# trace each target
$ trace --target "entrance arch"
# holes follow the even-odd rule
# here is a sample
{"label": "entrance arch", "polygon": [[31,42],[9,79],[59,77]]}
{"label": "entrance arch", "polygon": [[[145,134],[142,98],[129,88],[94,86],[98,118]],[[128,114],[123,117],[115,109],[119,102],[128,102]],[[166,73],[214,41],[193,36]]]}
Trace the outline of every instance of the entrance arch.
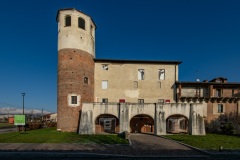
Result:
{"label": "entrance arch", "polygon": [[154,120],[151,116],[143,114],[139,114],[141,115],[137,115],[131,118],[130,123],[130,127],[131,131],[129,132],[134,133],[153,133],[154,131]]}
{"label": "entrance arch", "polygon": [[95,121],[95,132],[98,133],[115,133],[119,132],[119,120],[116,116],[109,114],[102,114],[98,116]]}
{"label": "entrance arch", "polygon": [[167,133],[188,133],[188,126],[189,122],[188,118],[182,115],[173,115],[169,116],[166,120],[166,127]]}

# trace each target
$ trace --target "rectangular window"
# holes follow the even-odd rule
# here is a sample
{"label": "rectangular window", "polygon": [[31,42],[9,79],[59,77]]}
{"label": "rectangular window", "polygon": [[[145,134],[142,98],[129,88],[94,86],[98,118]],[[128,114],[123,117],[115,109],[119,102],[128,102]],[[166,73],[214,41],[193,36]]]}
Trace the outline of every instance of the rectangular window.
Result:
{"label": "rectangular window", "polygon": [[144,104],[142,103],[144,103],[144,99],[138,99],[138,103]]}
{"label": "rectangular window", "polygon": [[156,88],[161,88],[161,82],[157,82],[156,84]]}
{"label": "rectangular window", "polygon": [[133,83],[133,88],[136,89],[138,88],[138,83],[139,82],[135,81]]}
{"label": "rectangular window", "polygon": [[79,17],[78,20],[78,27],[85,30],[85,20],[83,18]]}
{"label": "rectangular window", "polygon": [[138,80],[144,80],[144,69],[138,69]]}
{"label": "rectangular window", "polygon": [[196,88],[196,95],[194,96],[199,97],[200,95],[200,89],[198,88]]}
{"label": "rectangular window", "polygon": [[71,96],[71,104],[77,104],[77,96]]}
{"label": "rectangular window", "polygon": [[223,113],[223,104],[218,104],[218,113]]}
{"label": "rectangular window", "polygon": [[103,70],[108,70],[108,65],[107,64],[103,64],[102,67]]}
{"label": "rectangular window", "polygon": [[162,103],[164,103],[164,99],[158,99],[158,103],[164,104]]}
{"label": "rectangular window", "polygon": [[67,15],[65,18],[65,26],[71,26],[71,16]]}
{"label": "rectangular window", "polygon": [[102,83],[102,89],[108,89],[108,81],[107,80],[103,80]]}
{"label": "rectangular window", "polygon": [[159,80],[164,80],[165,78],[165,69],[159,69]]}
{"label": "rectangular window", "polygon": [[88,78],[86,77],[84,77],[84,83],[88,84]]}
{"label": "rectangular window", "polygon": [[108,103],[108,99],[107,98],[103,98],[102,101],[102,103]]}
{"label": "rectangular window", "polygon": [[216,97],[221,97],[221,89],[216,89]]}

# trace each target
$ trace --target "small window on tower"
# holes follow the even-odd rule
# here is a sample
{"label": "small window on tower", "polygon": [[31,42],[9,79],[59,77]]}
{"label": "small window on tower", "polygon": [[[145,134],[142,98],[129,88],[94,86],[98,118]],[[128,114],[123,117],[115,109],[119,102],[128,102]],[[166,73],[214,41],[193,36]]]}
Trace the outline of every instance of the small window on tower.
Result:
{"label": "small window on tower", "polygon": [[65,24],[66,28],[67,26],[71,26],[71,16],[69,15],[68,14],[65,18]]}
{"label": "small window on tower", "polygon": [[84,77],[84,83],[87,84],[88,84],[88,77]]}
{"label": "small window on tower", "polygon": [[77,96],[71,96],[71,104],[77,104]]}
{"label": "small window on tower", "polygon": [[107,64],[103,64],[102,67],[103,70],[108,70],[108,65]]}
{"label": "small window on tower", "polygon": [[79,17],[78,20],[78,27],[85,30],[85,20],[83,18]]}
{"label": "small window on tower", "polygon": [[90,26],[91,30],[91,36],[95,35],[94,34],[94,30],[92,25]]}

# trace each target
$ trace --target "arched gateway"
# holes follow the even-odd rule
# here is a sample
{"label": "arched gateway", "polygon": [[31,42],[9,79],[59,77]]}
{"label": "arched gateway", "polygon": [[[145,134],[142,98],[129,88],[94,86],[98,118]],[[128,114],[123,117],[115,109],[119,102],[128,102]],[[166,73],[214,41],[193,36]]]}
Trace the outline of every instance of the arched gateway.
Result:
{"label": "arched gateway", "polygon": [[130,123],[130,132],[133,133],[153,133],[154,131],[154,119],[151,117],[147,115],[141,114],[139,115],[137,115],[131,118]]}
{"label": "arched gateway", "polygon": [[[114,117],[116,120],[116,124],[115,129],[111,129],[111,131],[120,132],[128,131],[129,132],[152,132],[156,135],[163,135],[168,133],[166,132],[172,131],[169,127],[174,124],[172,121],[179,122],[180,128],[183,131],[193,135],[205,135],[204,116],[204,111],[206,111],[207,103],[186,103],[166,104],[154,103],[146,104],[124,103],[83,103],[79,126],[79,134],[95,134],[100,132],[98,131],[106,131],[109,129],[104,128],[104,124],[108,128],[111,120],[111,124],[114,123]],[[103,129],[99,130],[99,128],[103,127]]]}

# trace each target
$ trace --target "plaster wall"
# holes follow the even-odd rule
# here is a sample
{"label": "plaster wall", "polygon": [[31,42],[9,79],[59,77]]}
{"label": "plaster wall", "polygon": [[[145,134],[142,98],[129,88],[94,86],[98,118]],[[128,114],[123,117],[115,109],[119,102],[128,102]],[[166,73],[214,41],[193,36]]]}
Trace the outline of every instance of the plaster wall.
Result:
{"label": "plaster wall", "polygon": [[[103,70],[102,65],[107,63],[95,62],[95,90],[94,94],[95,98],[95,102],[102,102],[102,98],[107,98],[109,102],[119,102],[119,99],[125,99],[126,102],[133,103],[137,103],[139,99],[144,99],[144,103],[157,103],[159,99],[168,99],[172,102],[175,102],[175,94],[174,90],[175,86],[174,87],[175,80],[178,80],[178,65],[175,70],[175,65],[171,64],[137,64],[115,63],[108,63],[108,70]],[[138,69],[144,69],[144,80],[138,80]],[[165,69],[165,80],[159,80],[159,69]],[[108,89],[102,89],[102,81],[104,80],[108,81]],[[134,87],[134,83],[137,83],[137,88]]]}
{"label": "plaster wall", "polygon": [[[184,97],[195,97],[197,95],[197,91],[196,87],[185,87],[181,89],[181,96]],[[203,97],[207,97],[208,93],[207,94],[207,89],[203,88],[197,90],[201,91],[200,92],[200,95],[198,96]],[[179,93],[179,88],[178,91]]]}
{"label": "plaster wall", "polygon": [[[64,49],[65,48],[69,48],[80,49],[91,54],[94,58],[95,56],[95,29],[96,27],[90,17],[76,10],[60,10],[58,16],[58,50]],[[78,17],[82,17],[85,21],[85,30],[78,27]],[[65,26],[65,17],[68,15],[72,16],[71,17],[71,26]]]}
{"label": "plaster wall", "polygon": [[206,110],[206,103],[182,104],[142,104],[120,103],[113,103],[109,105],[103,105],[100,103],[84,103],[82,110],[79,130],[79,134],[95,134],[95,121],[98,116],[104,114],[111,114],[115,116],[119,119],[120,132],[126,131],[130,132],[130,121],[134,116],[139,115],[147,115],[151,116],[154,120],[154,135],[162,135],[166,134],[166,121],[169,116],[174,115],[182,115],[186,117],[189,121],[189,129],[190,127],[189,133],[195,135],[205,135],[204,114],[204,110]]}

